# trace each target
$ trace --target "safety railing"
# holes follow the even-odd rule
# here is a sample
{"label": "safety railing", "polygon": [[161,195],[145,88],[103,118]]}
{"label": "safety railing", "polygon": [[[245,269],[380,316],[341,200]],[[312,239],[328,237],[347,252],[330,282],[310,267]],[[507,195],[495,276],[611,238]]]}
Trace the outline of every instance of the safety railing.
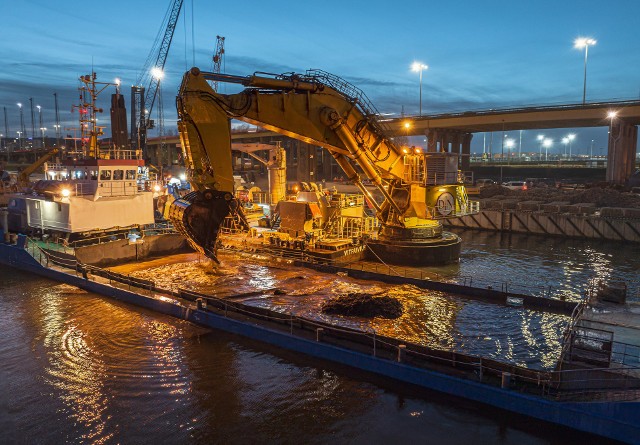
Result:
{"label": "safety railing", "polygon": [[327,85],[345,96],[355,103],[360,109],[371,125],[379,131],[380,135],[390,134],[390,128],[380,120],[380,113],[362,90],[345,80],[337,76],[322,70],[314,69],[306,71],[306,75],[320,83]]}

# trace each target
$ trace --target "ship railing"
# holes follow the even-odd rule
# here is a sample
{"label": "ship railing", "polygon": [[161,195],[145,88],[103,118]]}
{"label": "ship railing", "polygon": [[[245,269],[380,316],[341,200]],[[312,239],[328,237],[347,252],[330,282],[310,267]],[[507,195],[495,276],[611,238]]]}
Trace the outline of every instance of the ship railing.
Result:
{"label": "ship railing", "polygon": [[26,251],[37,261],[44,267],[50,268],[52,266],[57,266],[65,268],[74,269],[77,267],[77,260],[64,252],[57,253],[52,250],[43,248],[39,242],[29,237],[27,237]]}
{"label": "ship railing", "polygon": [[367,353],[375,357],[428,369],[437,369],[444,372],[448,369],[457,374],[466,373],[465,377],[491,384],[501,384],[505,375],[509,376],[509,387],[515,387],[524,385],[536,387],[538,393],[545,394],[551,381],[549,372],[525,368],[517,365],[496,360],[453,351],[440,350],[381,335],[372,327],[360,328],[352,328],[297,316],[292,313],[277,313],[271,310],[247,305],[239,301],[232,300],[256,298],[274,291],[274,289],[265,289],[247,293],[222,297],[202,293],[190,290],[179,289],[179,298],[197,303],[201,309],[220,312],[226,317],[236,314],[275,323],[289,330],[289,334],[315,339],[315,341],[353,349],[359,352]]}
{"label": "ship railing", "polygon": [[590,291],[589,290],[583,297],[581,302],[573,309],[569,322],[564,330],[561,342],[562,346],[558,363],[557,368],[558,371],[562,371],[564,362],[568,355],[571,347],[572,339],[574,333],[578,323],[588,305],[590,298]]}

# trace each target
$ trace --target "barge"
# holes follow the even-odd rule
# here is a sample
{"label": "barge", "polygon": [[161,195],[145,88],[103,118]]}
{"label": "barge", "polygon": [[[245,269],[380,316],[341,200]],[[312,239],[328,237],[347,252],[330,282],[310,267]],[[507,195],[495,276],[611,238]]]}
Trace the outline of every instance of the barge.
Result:
{"label": "barge", "polygon": [[[577,359],[579,346],[600,341],[587,327],[578,323],[586,305],[558,301],[555,310],[573,313],[571,322],[564,339],[561,361],[554,371],[537,371],[480,357],[435,350],[366,332],[245,305],[239,302],[185,290],[160,289],[153,282],[129,277],[80,263],[72,257],[52,254],[20,235],[17,244],[0,244],[0,263],[129,303],[205,326],[223,330],[320,359],[340,364],[396,381],[410,384],[488,405],[511,412],[592,434],[627,443],[640,443],[640,425],[637,421],[640,410],[640,374],[637,366],[599,367],[580,367]],[[490,289],[477,289],[478,294],[499,300],[514,299],[513,295]],[[330,271],[352,275],[355,271],[332,265]],[[531,297],[522,304],[536,303],[536,297]],[[381,275],[368,278],[385,279]],[[459,285],[439,283],[450,287]],[[315,265],[321,269],[329,266]]]}

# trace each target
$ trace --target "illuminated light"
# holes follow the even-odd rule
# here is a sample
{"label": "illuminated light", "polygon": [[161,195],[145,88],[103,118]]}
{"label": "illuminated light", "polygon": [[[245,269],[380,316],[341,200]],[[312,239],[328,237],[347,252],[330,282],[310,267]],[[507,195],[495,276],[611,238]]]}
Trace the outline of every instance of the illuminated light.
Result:
{"label": "illuminated light", "polygon": [[407,154],[408,152],[407,148],[403,148],[402,150],[404,154]]}
{"label": "illuminated light", "polygon": [[596,44],[597,42],[596,40],[592,38],[581,37],[574,39],[574,48],[579,49],[585,48],[587,46],[592,46]]}
{"label": "illuminated light", "polygon": [[411,66],[411,70],[415,72],[418,72],[424,70],[428,70],[429,66],[420,62],[413,62]]}
{"label": "illuminated light", "polygon": [[610,111],[607,113],[607,117],[611,119],[615,118],[617,115],[618,114],[617,111]]}
{"label": "illuminated light", "polygon": [[65,188],[61,190],[61,195],[66,198],[70,196],[71,193],[69,189],[68,189]]}
{"label": "illuminated light", "polygon": [[549,138],[548,138],[543,141],[543,146],[546,148],[551,147],[553,143],[553,140]]}
{"label": "illuminated light", "polygon": [[422,149],[420,147],[416,147],[415,149],[415,153],[418,154],[422,153]]}
{"label": "illuminated light", "polygon": [[22,104],[21,103],[17,103],[17,106],[21,108],[22,106]]}
{"label": "illuminated light", "polygon": [[186,175],[185,174],[181,174],[180,176],[180,180],[183,181],[187,180],[186,179]]}
{"label": "illuminated light", "polygon": [[404,124],[404,128],[407,129],[409,129],[411,127],[411,123],[409,122],[405,122]]}
{"label": "illuminated light", "polygon": [[543,141],[544,139],[544,135],[538,135],[537,138],[538,141]]}
{"label": "illuminated light", "polygon": [[163,70],[159,67],[155,67],[151,69],[151,75],[154,79],[158,80],[162,80],[164,76],[164,74]]}
{"label": "illuminated light", "polygon": [[576,135],[574,134],[569,134],[567,137],[569,141],[573,141],[575,139]]}
{"label": "illuminated light", "polygon": [[568,137],[564,137],[562,140],[562,143],[566,145],[567,144],[569,143],[569,139]]}
{"label": "illuminated light", "polygon": [[153,188],[153,189],[155,192],[159,192],[161,189],[161,187],[160,186],[156,184]]}
{"label": "illuminated light", "polygon": [[115,77],[114,82],[118,87],[121,83],[121,80],[119,78],[116,78]]}

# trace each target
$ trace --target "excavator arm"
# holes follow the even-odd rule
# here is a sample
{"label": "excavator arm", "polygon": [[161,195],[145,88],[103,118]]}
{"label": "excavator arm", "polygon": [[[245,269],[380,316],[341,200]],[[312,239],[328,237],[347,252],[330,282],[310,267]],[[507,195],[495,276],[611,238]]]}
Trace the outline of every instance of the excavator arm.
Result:
{"label": "excavator arm", "polygon": [[[429,205],[434,206],[435,200],[426,190],[424,178],[416,178],[407,167],[407,150],[397,147],[389,137],[378,118],[379,114],[361,91],[339,78],[321,71],[310,71],[305,75],[255,75],[244,77],[202,72],[197,68],[192,68],[184,77],[177,97],[178,125],[190,182],[194,188],[193,197],[187,196],[182,204],[177,200],[171,220],[195,245],[204,246],[199,240],[206,240],[205,253],[215,259],[215,252],[210,243],[216,239],[210,232],[217,232],[220,220],[238,206],[232,198],[233,190],[230,119],[238,119],[308,143],[320,146],[329,151],[350,180],[360,189],[374,207],[383,227],[394,233],[420,225],[420,230],[439,224],[432,220]],[[214,92],[207,80],[242,84],[246,88],[239,93],[225,95]],[[359,171],[376,186],[384,198],[383,204],[378,204],[364,185]],[[189,203],[200,208],[192,220],[187,216]],[[462,190],[461,196],[466,200],[466,193]],[[213,205],[212,201],[220,201],[219,205]],[[460,200],[459,206],[467,205]]]}

